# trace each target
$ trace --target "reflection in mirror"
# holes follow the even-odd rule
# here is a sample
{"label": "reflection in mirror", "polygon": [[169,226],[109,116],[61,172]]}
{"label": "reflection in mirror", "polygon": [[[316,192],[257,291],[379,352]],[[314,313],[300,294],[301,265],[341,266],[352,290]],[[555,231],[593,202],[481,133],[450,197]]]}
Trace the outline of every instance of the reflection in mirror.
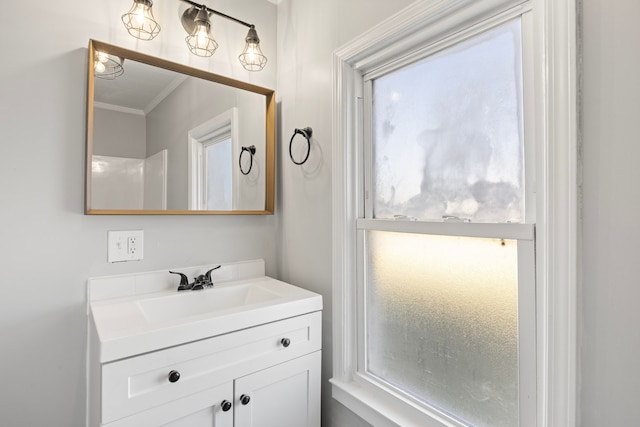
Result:
{"label": "reflection in mirror", "polygon": [[[274,91],[99,42],[91,41],[89,47],[89,73],[88,78],[86,214],[259,214],[272,213],[274,204],[275,98]],[[99,78],[105,53],[121,64],[124,72],[114,78]],[[242,156],[242,147],[256,146],[253,156]],[[253,162],[249,174],[242,173],[249,167],[249,162]]]}

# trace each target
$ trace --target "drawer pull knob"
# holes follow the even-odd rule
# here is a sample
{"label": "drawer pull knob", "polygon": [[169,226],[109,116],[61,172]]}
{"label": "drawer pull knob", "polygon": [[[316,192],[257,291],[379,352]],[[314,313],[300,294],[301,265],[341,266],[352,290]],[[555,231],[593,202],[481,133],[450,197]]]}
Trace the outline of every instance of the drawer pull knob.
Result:
{"label": "drawer pull knob", "polygon": [[242,405],[247,405],[250,401],[250,396],[243,394],[240,398],[240,403],[241,401]]}
{"label": "drawer pull knob", "polygon": [[229,411],[232,407],[232,403],[226,400],[224,400],[221,404],[222,410],[225,412]]}
{"label": "drawer pull knob", "polygon": [[168,378],[171,383],[173,383],[177,382],[180,378],[180,373],[177,371],[173,370],[169,372]]}
{"label": "drawer pull knob", "polygon": [[289,338],[284,338],[280,340],[283,347],[285,347],[285,348],[289,346],[291,342]]}

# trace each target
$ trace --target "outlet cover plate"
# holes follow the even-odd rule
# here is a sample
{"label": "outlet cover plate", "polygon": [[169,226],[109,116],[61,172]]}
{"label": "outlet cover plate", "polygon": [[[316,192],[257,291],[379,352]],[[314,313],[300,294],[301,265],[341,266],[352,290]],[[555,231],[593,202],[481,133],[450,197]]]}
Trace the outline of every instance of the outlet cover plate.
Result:
{"label": "outlet cover plate", "polygon": [[143,230],[124,230],[122,231],[108,231],[108,262],[110,263],[143,260],[144,233]]}

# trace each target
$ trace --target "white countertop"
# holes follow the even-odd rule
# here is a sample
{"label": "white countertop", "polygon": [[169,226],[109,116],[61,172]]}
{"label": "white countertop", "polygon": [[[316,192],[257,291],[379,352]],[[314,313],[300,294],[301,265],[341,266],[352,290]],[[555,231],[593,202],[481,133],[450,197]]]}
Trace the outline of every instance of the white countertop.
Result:
{"label": "white countertop", "polygon": [[[247,328],[316,311],[322,310],[322,296],[315,293],[266,276],[217,283],[213,288],[194,291],[165,290],[89,301],[90,324],[98,338],[96,344],[100,362],[104,363]],[[225,306],[227,296],[242,289],[251,290],[251,295],[259,295],[252,298],[247,297],[239,302],[229,303],[229,307]],[[212,309],[208,311],[210,301]]]}

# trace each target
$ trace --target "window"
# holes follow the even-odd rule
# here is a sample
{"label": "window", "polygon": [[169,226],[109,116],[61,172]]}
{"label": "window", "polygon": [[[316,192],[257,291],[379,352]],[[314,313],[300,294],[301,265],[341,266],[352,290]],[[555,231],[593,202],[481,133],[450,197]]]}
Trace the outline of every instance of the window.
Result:
{"label": "window", "polygon": [[[334,179],[334,361],[333,396],[373,425],[426,426],[506,426],[571,425],[575,393],[572,377],[574,343],[559,344],[553,334],[572,337],[573,296],[551,285],[556,282],[575,292],[575,237],[551,228],[575,214],[575,192],[565,168],[575,166],[575,156],[564,157],[562,166],[555,155],[571,146],[571,124],[561,124],[562,113],[575,111],[570,96],[562,99],[545,91],[551,79],[572,78],[561,69],[573,58],[556,56],[538,68],[532,58],[541,58],[544,31],[553,31],[543,23],[562,14],[544,2],[504,1],[478,3],[458,1],[449,9],[415,4],[336,53],[336,125]],[[553,33],[544,36],[549,43],[563,31]],[[562,262],[549,256],[564,251]],[[564,190],[568,200],[556,204]],[[554,354],[552,348],[562,348],[563,355]],[[555,43],[576,41],[569,36]]]}
{"label": "window", "polygon": [[231,210],[235,208],[233,192],[235,175],[233,167],[234,140],[237,141],[237,109],[233,108],[189,131],[189,144],[188,148],[189,168],[189,209],[204,210]]}
{"label": "window", "polygon": [[229,210],[233,209],[232,202],[232,140],[229,131],[210,141],[202,144],[203,153],[202,158],[203,163],[201,167],[202,173],[201,177],[202,199],[202,204],[205,210]]}
{"label": "window", "polygon": [[[522,16],[473,34],[419,60],[395,68],[393,63],[363,77],[366,132],[361,156],[366,160],[361,181],[364,198],[364,211],[356,226],[358,258],[362,260],[362,273],[358,279],[362,321],[357,337],[363,350],[356,373],[362,380],[397,393],[427,410],[439,411],[464,425],[495,427],[519,425],[521,385],[535,382],[519,378],[535,371],[535,366],[522,366],[518,357],[518,341],[534,339],[535,329],[526,330],[522,325],[534,325],[534,319],[518,318],[521,312],[533,314],[532,310],[519,310],[518,294],[535,295],[533,278],[525,276],[517,266],[527,263],[529,274],[533,274],[534,258],[526,259],[522,245],[533,246],[533,239],[509,239],[517,229],[532,237],[533,217],[525,221],[525,144],[523,127]],[[409,227],[399,222],[408,219],[419,221]],[[429,229],[421,229],[421,221],[430,221]],[[481,232],[484,238],[474,237],[471,232]],[[499,229],[486,224],[503,224]],[[531,398],[525,404],[536,405]]]}

